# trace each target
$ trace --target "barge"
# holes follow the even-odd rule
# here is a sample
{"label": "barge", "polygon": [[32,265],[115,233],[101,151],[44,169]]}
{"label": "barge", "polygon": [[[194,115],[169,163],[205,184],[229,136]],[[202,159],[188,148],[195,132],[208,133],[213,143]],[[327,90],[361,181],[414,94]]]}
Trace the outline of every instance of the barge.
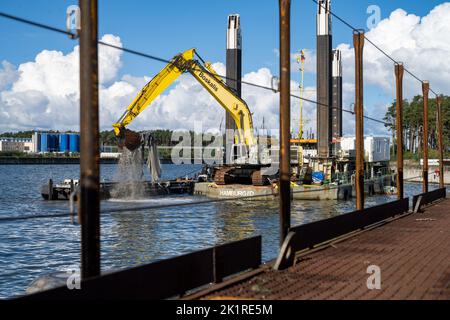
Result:
{"label": "barge", "polygon": [[[194,189],[195,180],[187,179],[179,179],[175,180],[170,180],[154,183],[147,181],[127,183],[120,183],[120,189],[126,189],[128,183],[130,188],[138,188],[143,196],[150,197],[155,196],[179,194],[192,194]],[[71,195],[73,194],[73,200],[77,200],[76,191],[78,187],[79,181],[71,179],[66,179],[61,183],[55,185],[51,178],[48,183],[41,186],[41,196],[46,200],[70,200]],[[113,190],[119,184],[116,182],[100,182],[100,196],[102,200],[110,199]]]}

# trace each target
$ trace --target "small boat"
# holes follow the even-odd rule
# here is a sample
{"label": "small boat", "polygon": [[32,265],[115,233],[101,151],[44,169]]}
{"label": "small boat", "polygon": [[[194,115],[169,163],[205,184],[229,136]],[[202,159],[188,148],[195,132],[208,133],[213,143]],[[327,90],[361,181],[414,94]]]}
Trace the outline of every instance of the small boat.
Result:
{"label": "small boat", "polygon": [[397,188],[393,186],[385,186],[384,189],[384,193],[387,195],[393,195],[397,194]]}

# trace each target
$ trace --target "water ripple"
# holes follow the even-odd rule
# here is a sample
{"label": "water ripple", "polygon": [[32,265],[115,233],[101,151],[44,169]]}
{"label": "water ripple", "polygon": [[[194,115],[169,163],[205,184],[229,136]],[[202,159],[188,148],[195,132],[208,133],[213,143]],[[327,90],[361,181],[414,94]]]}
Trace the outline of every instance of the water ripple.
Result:
{"label": "water ripple", "polygon": [[[268,260],[276,256],[278,248],[278,203],[274,201],[239,201],[230,203],[209,203],[193,207],[185,206],[121,213],[106,214],[101,216],[101,256],[103,269],[115,269],[128,267],[170,257],[226,242],[233,241],[256,235],[263,235],[263,259]],[[43,273],[66,270],[80,261],[80,226],[71,224],[68,217],[49,219],[35,219],[1,223],[0,228],[0,297],[9,297],[23,293],[30,282]],[[68,212],[69,202],[50,202],[42,200],[39,188],[51,178],[55,181],[79,177],[79,167],[75,165],[0,165],[0,217]],[[292,226],[323,219],[354,210],[354,203],[329,201],[315,202],[294,201],[292,205]],[[180,196],[133,201],[114,200],[102,201],[101,205],[102,209],[121,207],[170,203],[183,203],[190,201],[206,200],[205,198]],[[194,170],[194,166],[181,166],[163,165],[164,178],[176,178]],[[116,165],[101,165],[101,179],[107,181],[114,180]],[[387,197],[367,198],[367,205],[375,205],[393,198]],[[420,185],[407,185],[405,190],[411,194],[420,193]]]}

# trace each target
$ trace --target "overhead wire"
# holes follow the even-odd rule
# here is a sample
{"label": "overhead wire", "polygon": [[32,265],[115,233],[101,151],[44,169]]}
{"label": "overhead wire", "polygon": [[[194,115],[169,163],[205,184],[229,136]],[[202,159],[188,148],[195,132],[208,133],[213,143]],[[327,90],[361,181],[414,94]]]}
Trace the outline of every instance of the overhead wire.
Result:
{"label": "overhead wire", "polygon": [[[199,205],[249,199],[276,196],[275,193],[270,195],[261,195],[223,199],[219,199],[181,203],[152,206],[143,206],[131,208],[118,208],[103,210],[100,212],[103,214],[132,211],[149,210],[192,205]],[[73,39],[77,37],[75,33],[59,28],[9,14],[0,11],[0,16],[12,20],[54,32],[67,35]],[[111,44],[100,40],[97,42],[101,45],[119,50],[138,56],[165,63],[170,63],[171,60],[166,59],[124,47]],[[17,217],[0,217],[0,222],[6,222],[10,221],[43,218],[68,217],[72,215],[71,213],[58,213],[56,214],[32,215]],[[247,85],[275,92],[279,92],[279,90],[274,88],[242,80],[243,79],[235,79],[221,75],[216,75],[223,79],[234,81]],[[295,95],[291,94],[292,98],[300,99],[318,106],[330,107],[329,105],[320,103],[316,101]],[[397,61],[369,39],[365,39],[393,62],[397,64]],[[359,31],[349,23],[334,13],[330,11],[333,16],[354,31]],[[298,191],[293,191],[296,193],[317,192],[337,188],[317,189]],[[380,123],[390,125],[390,123],[370,117],[364,116],[366,119]],[[412,72],[405,68],[406,72],[419,81],[424,82]],[[352,111],[343,108],[331,107],[351,114],[356,114]],[[200,59],[204,64],[204,60],[199,56]],[[431,88],[430,91],[437,95]],[[317,0],[311,0],[318,4]]]}
{"label": "overhead wire", "polygon": [[[8,14],[0,12],[0,16],[5,18],[14,20],[23,23],[48,30],[68,35],[72,38],[75,38],[77,35],[71,32],[44,24],[33,21]],[[170,63],[171,60],[152,55],[128,48],[111,44],[103,41],[98,41],[99,44],[108,47],[119,50],[138,56],[164,63]],[[217,74],[219,77],[225,80],[235,81],[236,82],[258,88],[271,91],[276,93],[279,92],[278,88],[276,89],[267,86],[245,81],[241,79],[236,79],[222,75]],[[331,109],[340,110],[344,112],[349,113],[355,115],[354,111],[348,110],[343,108],[335,107],[331,107],[327,104],[323,104],[317,101],[310,99],[291,94],[291,97],[305,101],[314,104],[318,106],[326,107]],[[372,118],[368,116],[364,116],[365,119],[388,125],[390,124],[381,120]],[[197,55],[204,64],[204,60],[197,54]],[[205,71],[209,72],[208,70]]]}
{"label": "overhead wire", "polygon": [[[178,207],[194,206],[210,204],[222,203],[265,198],[277,197],[278,193],[274,193],[267,194],[244,196],[221,199],[213,199],[197,201],[176,202],[168,204],[145,206],[140,206],[121,208],[111,208],[99,211],[102,215],[117,213],[162,209]],[[70,217],[77,213],[58,213],[56,214],[28,215],[24,216],[4,217],[0,217],[0,223],[21,220],[25,220],[43,218]],[[293,191],[292,194],[321,192],[325,190],[334,190],[339,188],[341,186],[335,186],[327,188],[318,188],[306,190]]]}
{"label": "overhead wire", "polygon": [[[106,215],[116,213],[143,211],[147,211],[161,209],[180,207],[193,206],[222,203],[246,200],[252,200],[256,199],[277,197],[279,195],[274,192],[270,194],[255,195],[221,199],[213,199],[197,201],[181,202],[177,202],[169,204],[154,205],[148,206],[140,206],[121,208],[111,208],[99,211],[102,215]],[[24,220],[49,218],[68,217],[73,217],[74,213],[65,213],[31,215],[7,217],[0,217],[0,223]],[[352,186],[347,184],[336,186],[325,188],[314,188],[306,190],[291,191],[292,195],[298,194],[311,193],[334,190],[338,189],[345,186]],[[423,178],[423,175],[403,179],[406,181],[411,181],[416,179]],[[433,175],[435,173],[431,172],[429,176]]]}
{"label": "overhead wire", "polygon": [[[364,36],[365,40],[381,53],[395,64],[399,64],[400,62],[398,61],[390,55],[378,45],[376,44],[364,34]],[[354,32],[359,32],[363,29],[359,29],[355,27],[347,21],[339,16],[331,10],[327,10],[331,15],[342,23],[349,28]],[[404,71],[421,83],[425,82],[421,79],[415,74],[404,66]],[[326,10],[326,7],[316,0],[310,0],[313,2],[318,5],[319,5],[324,9]],[[430,87],[430,91],[436,95],[437,96],[439,95]]]}

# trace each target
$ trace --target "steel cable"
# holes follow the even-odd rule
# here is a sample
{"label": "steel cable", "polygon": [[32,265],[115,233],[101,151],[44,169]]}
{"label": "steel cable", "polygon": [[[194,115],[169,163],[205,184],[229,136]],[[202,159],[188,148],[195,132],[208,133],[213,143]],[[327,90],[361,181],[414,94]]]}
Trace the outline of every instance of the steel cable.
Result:
{"label": "steel cable", "polygon": [[[125,208],[109,209],[105,211],[101,211],[102,214],[141,210],[147,210],[167,208],[178,206],[200,205],[204,204],[225,202],[275,196],[277,194],[270,194],[268,195],[260,195],[227,199],[218,199],[202,201],[171,204],[130,208]],[[9,19],[26,24],[51,31],[67,35],[72,38],[76,38],[76,34],[69,32],[69,31],[26,19],[1,12],[0,16]],[[105,46],[146,58],[165,63],[170,63],[171,60],[165,59],[131,49],[110,44],[102,41],[98,41],[99,44]],[[0,222],[5,222],[19,220],[24,220],[42,218],[69,217],[71,213],[58,213],[56,214],[32,215],[17,217],[0,217]],[[222,79],[235,81],[247,85],[275,92],[279,92],[279,90],[274,90],[274,88],[224,76],[218,75]],[[329,105],[320,103],[316,101],[294,95],[290,96],[310,103],[325,107],[329,107]],[[396,63],[398,62],[369,39],[366,38],[367,41],[392,61]],[[331,11],[329,13],[354,31],[359,30]],[[295,191],[292,193],[300,193],[317,192],[327,190],[332,190],[340,187],[335,188]],[[366,119],[387,125],[391,125],[389,123],[366,116],[363,117]],[[419,81],[423,81],[405,67],[405,71]],[[352,114],[355,112],[341,108],[332,107],[335,109]],[[405,179],[407,181],[421,177],[421,176]],[[319,3],[315,0],[311,0],[317,4]],[[437,95],[431,88],[430,91]]]}
{"label": "steel cable", "polygon": [[[177,207],[181,207],[202,205],[218,203],[222,203],[243,200],[249,200],[261,198],[277,197],[279,194],[273,192],[270,194],[246,196],[232,198],[220,199],[215,199],[168,204],[147,206],[141,206],[122,208],[114,208],[99,211],[102,215],[134,211],[139,211],[161,209]],[[0,217],[0,223],[21,220],[45,218],[70,217],[77,213],[74,213],[60,213],[54,214],[34,215],[30,215],[18,217]],[[326,188],[321,188],[305,190],[292,191],[292,194],[298,194],[311,193],[334,190],[344,187],[352,186],[350,184],[343,184],[343,185]],[[421,176],[417,176],[404,179],[404,181],[409,181],[423,177]],[[430,176],[435,173],[429,173]]]}
{"label": "steel cable", "polygon": [[[219,199],[212,199],[208,200],[196,201],[177,203],[157,205],[147,206],[141,206],[122,208],[116,208],[101,210],[100,211],[101,214],[107,214],[124,212],[149,210],[170,208],[184,206],[193,206],[217,203],[229,202],[243,200],[248,200],[260,198],[277,197],[277,194],[272,192],[271,194],[257,195],[237,197],[233,198]],[[57,214],[31,215],[16,217],[0,217],[0,222],[6,222],[18,220],[24,220],[42,218],[67,217],[73,216],[75,214],[67,213],[59,213]],[[292,194],[309,193],[320,192],[324,191],[335,190],[345,185],[333,187],[327,188],[321,188],[306,190],[292,191]]]}
{"label": "steel cable", "polygon": [[[384,50],[382,49],[365,35],[364,36],[365,40],[369,43],[380,52],[395,64],[401,63],[400,62],[396,60]],[[330,10],[329,9],[329,13],[335,18],[352,30],[354,32],[359,32],[361,29],[356,28],[344,19],[339,16]],[[425,82],[416,75],[405,67],[404,66],[404,71],[410,75],[415,79],[421,83]],[[324,6],[319,4],[320,3],[316,0],[312,0],[315,4],[320,5],[323,9],[327,10]],[[437,96],[439,95],[430,87],[430,91],[433,93]]]}
{"label": "steel cable", "polygon": [[[0,12],[0,16],[37,27],[56,32],[68,35],[74,39],[77,35],[66,30],[57,28],[33,21],[15,16]],[[135,50],[110,44],[102,41],[98,41],[99,44],[105,46],[126,52],[135,55],[153,60],[164,63],[170,63],[171,60],[166,59],[145,53]],[[222,79],[234,81],[239,83],[267,90],[274,92],[279,92],[279,90],[274,88],[253,83],[220,75],[217,75]],[[331,109],[340,110],[347,113],[355,114],[353,111],[341,108],[335,107],[330,107],[329,105],[320,103],[316,101],[291,94],[291,97],[305,101],[314,104],[318,106],[326,107]],[[373,121],[386,125],[390,125],[390,124],[381,120],[376,119],[366,116],[363,118]],[[201,57],[199,58],[204,61]],[[205,71],[209,72],[208,70]]]}

